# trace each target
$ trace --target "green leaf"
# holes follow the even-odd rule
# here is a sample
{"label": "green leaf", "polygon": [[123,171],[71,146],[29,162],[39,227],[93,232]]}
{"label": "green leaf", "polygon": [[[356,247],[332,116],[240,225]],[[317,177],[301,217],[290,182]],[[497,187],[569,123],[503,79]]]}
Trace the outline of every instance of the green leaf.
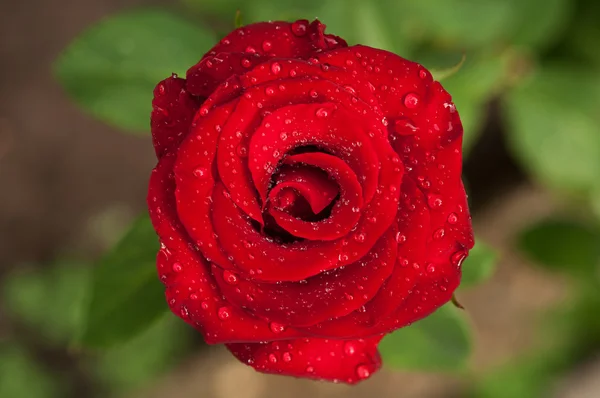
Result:
{"label": "green leaf", "polygon": [[530,226],[521,232],[518,240],[519,248],[535,261],[550,268],[585,277],[593,276],[600,264],[600,231],[572,220],[564,219],[548,219]]}
{"label": "green leaf", "polygon": [[471,352],[471,340],[469,327],[461,311],[450,304],[446,304],[431,315],[409,326],[398,330],[384,337],[379,346],[384,363],[394,368],[424,371],[459,371],[464,368]]}
{"label": "green leaf", "polygon": [[57,345],[66,343],[73,338],[81,324],[83,313],[84,300],[90,275],[91,268],[72,264],[60,264],[56,266],[15,272],[7,276],[3,291],[8,310],[29,326],[43,331],[44,338]]}
{"label": "green leaf", "polygon": [[497,253],[487,243],[477,239],[474,248],[470,251],[469,255],[462,265],[462,271],[461,288],[469,287],[483,282],[493,275],[498,258]]}
{"label": "green leaf", "polygon": [[115,347],[103,352],[90,363],[91,370],[118,395],[146,385],[151,380],[170,370],[181,358],[191,343],[194,331],[179,319],[173,316],[162,318],[148,329],[123,345]]}
{"label": "green leaf", "polygon": [[206,29],[189,23],[184,20],[159,10],[145,9],[121,14],[101,21],[84,32],[72,42],[55,63],[55,73],[70,95],[85,109],[95,116],[115,126],[134,131],[148,131],[151,108],[152,92],[157,83],[175,73],[184,74],[188,68],[198,62],[202,56],[215,42],[213,35]]}
{"label": "green leaf", "polygon": [[510,127],[507,132],[511,151],[529,172],[536,178],[553,188],[574,193],[589,193],[600,179],[600,135],[597,128],[600,123],[600,77],[596,72],[584,70],[575,66],[555,66],[538,71],[530,79],[517,87],[506,97],[505,106]]}
{"label": "green leaf", "polygon": [[148,216],[144,215],[138,219],[117,246],[95,267],[92,283],[90,305],[79,343],[85,346],[96,348],[105,347],[126,341],[133,337],[148,327],[167,311],[164,295],[164,286],[159,282],[156,272],[156,255],[159,248],[157,237]]}
{"label": "green leaf", "polygon": [[31,358],[25,350],[14,343],[0,345],[0,397],[11,398],[57,398],[65,395],[62,386],[59,385],[60,382],[42,369],[36,361]]}

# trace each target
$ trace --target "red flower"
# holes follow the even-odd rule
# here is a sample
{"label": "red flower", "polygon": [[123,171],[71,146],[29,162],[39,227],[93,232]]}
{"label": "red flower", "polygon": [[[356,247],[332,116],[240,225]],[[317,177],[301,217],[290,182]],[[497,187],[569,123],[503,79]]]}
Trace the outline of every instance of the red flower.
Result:
{"label": "red flower", "polygon": [[254,24],[233,31],[187,71],[186,80],[174,76],[159,83],[154,92],[151,132],[159,161],[151,177],[148,199],[151,218],[162,243],[156,264],[171,310],[202,333],[208,344],[224,343],[238,359],[263,372],[355,383],[370,376],[381,366],[376,346],[385,334],[427,316],[449,300],[460,281],[461,264],[474,242],[461,174],[462,125],[449,95],[424,67],[385,51],[363,46],[348,47],[342,38],[324,34],[325,24],[302,20],[292,23],[279,22]]}

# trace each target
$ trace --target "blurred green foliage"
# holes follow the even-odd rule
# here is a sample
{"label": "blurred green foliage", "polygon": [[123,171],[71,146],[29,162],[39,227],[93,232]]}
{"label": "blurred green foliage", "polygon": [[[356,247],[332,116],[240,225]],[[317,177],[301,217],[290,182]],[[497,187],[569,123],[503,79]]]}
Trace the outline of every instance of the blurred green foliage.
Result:
{"label": "blurred green foliage", "polygon": [[[103,386],[98,391],[90,392],[89,397],[119,396],[141,386],[174,366],[189,348],[194,334],[185,324],[173,317],[162,317],[126,343],[114,344],[109,348],[99,351],[75,350],[67,348],[86,323],[86,298],[93,272],[91,267],[69,262],[63,262],[34,271],[31,267],[23,267],[6,278],[2,286],[3,299],[10,318],[15,319],[17,325],[30,331],[26,335],[16,332],[0,345],[0,398],[59,398],[68,395],[70,382],[66,373],[52,368],[53,355],[67,356],[78,362],[81,369],[91,376],[91,382]],[[114,316],[98,329],[102,332],[113,329],[119,330],[119,316]],[[40,356],[40,350],[47,359],[32,356],[34,350]],[[137,303],[139,312],[144,310],[144,304]],[[156,289],[160,293],[163,305],[162,289]]]}
{"label": "blurred green foliage", "polygon": [[121,128],[136,132],[148,130],[151,108],[152,92],[157,83],[174,73],[184,74],[188,67],[197,62],[199,56],[215,42],[215,36],[207,29],[158,10],[145,9],[118,15],[100,22],[78,37],[61,56],[56,62],[55,68],[57,76],[65,88],[81,106],[95,116]]}
{"label": "blurred green foliage", "polygon": [[159,281],[156,275],[156,256],[159,248],[158,239],[148,216],[144,215],[137,220],[119,243],[102,260],[94,269],[94,273],[89,291],[89,306],[86,312],[86,319],[77,343],[89,347],[106,347],[129,340],[147,328],[167,310],[164,294],[164,287]]}
{"label": "blurred green foliage", "polygon": [[409,326],[405,327],[385,336],[380,343],[379,348],[385,365],[394,368],[416,371],[448,371],[457,372],[466,370],[466,365],[470,355],[472,346],[472,339],[469,326],[464,315],[460,310],[450,303],[443,306],[437,310],[431,315]]}

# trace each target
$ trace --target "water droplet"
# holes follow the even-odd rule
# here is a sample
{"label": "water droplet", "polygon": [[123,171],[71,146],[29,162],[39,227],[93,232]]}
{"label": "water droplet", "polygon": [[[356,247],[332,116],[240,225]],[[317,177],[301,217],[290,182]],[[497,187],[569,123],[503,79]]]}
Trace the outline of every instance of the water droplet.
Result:
{"label": "water droplet", "polygon": [[267,87],[265,90],[266,95],[270,96],[275,94],[275,89],[272,87]]}
{"label": "water droplet", "polygon": [[394,122],[394,131],[398,134],[403,136],[407,136],[415,134],[418,129],[418,127],[416,127],[412,121],[406,118],[400,118]]}
{"label": "water droplet", "polygon": [[420,70],[419,72],[419,76],[421,79],[425,79],[427,76],[427,72],[424,70]]}
{"label": "water droplet", "polygon": [[206,168],[200,167],[198,167],[193,171],[193,175],[198,178],[202,178],[208,175],[208,172]]}
{"label": "water droplet", "polygon": [[187,318],[189,315],[189,314],[188,310],[186,306],[182,306],[180,310],[181,317],[183,318]]}
{"label": "water droplet", "polygon": [[428,264],[426,269],[428,273],[433,273],[435,272],[435,268],[434,264],[430,263],[431,264]]}
{"label": "water droplet", "polygon": [[437,240],[442,239],[445,235],[445,230],[442,228],[438,228],[440,229],[435,230],[433,234],[433,239]]}
{"label": "water droplet", "polygon": [[245,68],[250,68],[251,64],[251,61],[247,58],[243,58],[241,62],[241,65]]}
{"label": "water droplet", "polygon": [[344,344],[344,352],[346,355],[351,356],[355,354],[357,350],[356,344],[354,342],[350,341],[349,341]]}
{"label": "water droplet", "polygon": [[228,270],[224,270],[223,273],[223,278],[227,284],[234,285],[238,283],[239,281],[237,275],[232,272]]}
{"label": "water droplet", "polygon": [[302,20],[295,21],[297,22],[292,23],[291,29],[293,34],[300,37],[305,35],[307,32],[307,24],[306,22]]}
{"label": "water droplet", "polygon": [[285,326],[282,324],[275,322],[271,322],[269,325],[270,330],[274,333],[280,333],[284,331],[285,330]]}
{"label": "water droplet", "polygon": [[308,373],[312,373],[314,372],[314,368],[311,366],[307,366],[305,370]]}
{"label": "water droplet", "polygon": [[317,98],[318,96],[318,92],[315,90],[310,90],[309,95],[313,98]]}
{"label": "water droplet", "polygon": [[[271,65],[271,72],[274,74],[278,74],[281,70],[281,65],[277,62],[273,62]],[[280,87],[282,87],[281,85]]]}
{"label": "water droplet", "polygon": [[327,109],[323,108],[318,108],[315,114],[318,118],[325,118],[329,116],[329,112]]}
{"label": "water droplet", "polygon": [[174,272],[181,272],[183,268],[181,264],[179,262],[175,262],[174,264],[173,262],[172,268]]}
{"label": "water droplet", "polygon": [[450,260],[453,265],[457,267],[460,267],[467,256],[467,251],[463,249],[458,251],[451,255]]}
{"label": "water droplet", "polygon": [[205,106],[201,107],[199,111],[201,116],[206,116],[209,112],[209,108]]}
{"label": "water droplet", "polygon": [[158,87],[159,96],[160,95],[164,95],[165,91],[165,87],[164,84],[160,84]]}
{"label": "water droplet", "polygon": [[273,363],[273,364],[277,363],[277,356],[276,358],[275,354],[272,353],[268,355],[268,358],[269,362]]}
{"label": "water droplet", "polygon": [[456,213],[453,212],[448,215],[447,222],[452,225],[456,224],[458,221],[458,217]]}
{"label": "water droplet", "polygon": [[267,40],[263,41],[262,46],[263,51],[268,52],[272,47],[272,43],[269,41],[265,41]]}
{"label": "water droplet", "polygon": [[439,208],[441,207],[443,203],[442,198],[440,195],[436,194],[428,194],[427,199],[429,207],[433,209]]}
{"label": "water droplet", "polygon": [[419,96],[415,93],[408,93],[404,98],[404,104],[407,108],[412,109],[416,108],[420,104],[420,100]]}
{"label": "water droplet", "polygon": [[227,307],[222,307],[220,308],[219,308],[217,313],[218,317],[222,320],[225,320],[229,318],[231,314],[230,313],[230,309]]}
{"label": "water droplet", "polygon": [[207,310],[209,308],[209,304],[208,300],[204,300],[201,304],[201,308],[204,310]]}
{"label": "water droplet", "polygon": [[365,241],[366,235],[365,233],[359,233],[354,236],[354,238],[357,242],[361,243]]}
{"label": "water droplet", "polygon": [[247,148],[243,145],[241,144],[237,146],[236,152],[238,156],[243,158],[247,156]]}
{"label": "water droplet", "polygon": [[280,139],[283,141],[287,140],[288,137],[287,134],[288,133],[282,132],[280,134]]}
{"label": "water droplet", "polygon": [[250,46],[248,46],[245,51],[247,53],[254,54],[256,53],[256,49],[254,47]]}
{"label": "water droplet", "polygon": [[356,368],[356,374],[359,379],[365,379],[369,377],[371,373],[369,369],[366,365],[358,365]]}
{"label": "water droplet", "polygon": [[405,242],[406,242],[407,238],[406,235],[402,234],[403,233],[398,232],[395,237],[397,243],[401,244]]}
{"label": "water droplet", "polygon": [[348,293],[345,293],[345,298],[350,301],[354,300],[354,296]]}
{"label": "water droplet", "polygon": [[398,258],[398,263],[399,263],[401,267],[407,267],[409,264],[409,260],[405,258]]}
{"label": "water droplet", "polygon": [[284,352],[282,355],[282,360],[285,362],[291,362],[292,358],[291,354],[288,352]]}

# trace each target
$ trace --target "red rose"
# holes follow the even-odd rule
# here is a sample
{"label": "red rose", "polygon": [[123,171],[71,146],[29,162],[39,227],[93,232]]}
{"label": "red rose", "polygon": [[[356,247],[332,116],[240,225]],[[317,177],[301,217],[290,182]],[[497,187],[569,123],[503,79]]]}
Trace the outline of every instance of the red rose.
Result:
{"label": "red rose", "polygon": [[155,90],[151,126],[158,164],[152,173],[148,198],[150,214],[162,245],[156,262],[171,310],[202,333],[208,344],[224,343],[238,359],[263,372],[355,383],[370,376],[381,366],[377,345],[383,335],[427,316],[449,300],[460,281],[461,264],[474,242],[461,174],[462,126],[450,96],[424,67],[394,54],[364,46],[348,46],[342,38],[325,34],[322,22],[295,21],[254,24],[232,31],[187,72],[186,80],[173,76],[159,83]]}

